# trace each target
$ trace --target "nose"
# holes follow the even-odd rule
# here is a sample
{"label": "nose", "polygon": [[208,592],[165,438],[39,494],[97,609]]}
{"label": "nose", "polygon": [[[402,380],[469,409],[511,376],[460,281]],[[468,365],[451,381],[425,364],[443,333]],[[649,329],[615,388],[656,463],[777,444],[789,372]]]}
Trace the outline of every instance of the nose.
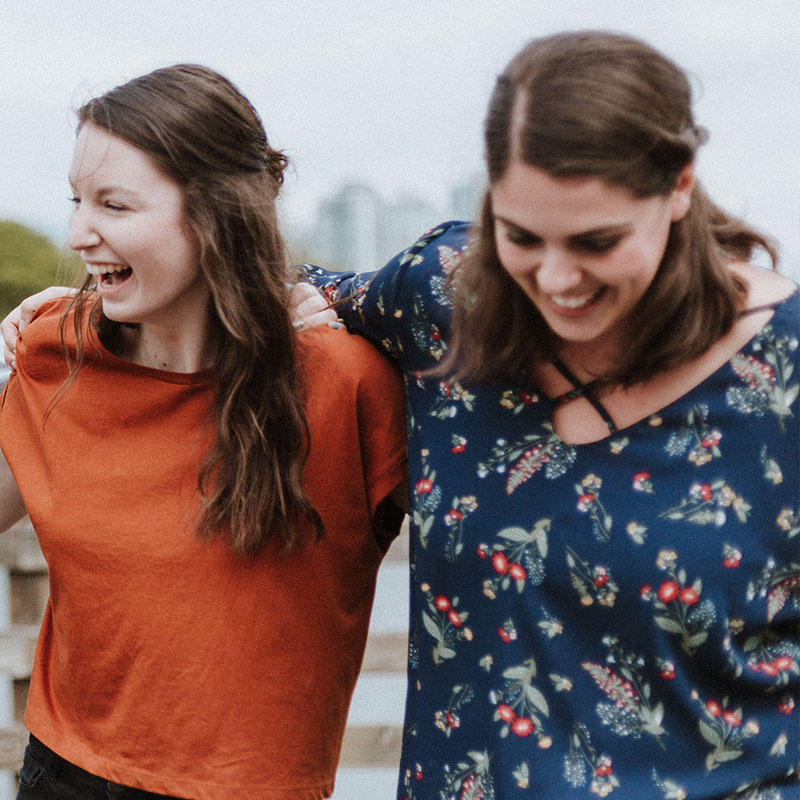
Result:
{"label": "nose", "polygon": [[77,252],[89,249],[95,247],[101,243],[102,238],[96,229],[92,221],[90,212],[77,205],[73,210],[69,223],[67,239],[67,244],[69,248]]}
{"label": "nose", "polygon": [[582,273],[579,262],[575,255],[560,248],[548,247],[543,249],[535,273],[536,282],[540,291],[549,294],[558,294],[569,290],[579,285],[582,279]]}

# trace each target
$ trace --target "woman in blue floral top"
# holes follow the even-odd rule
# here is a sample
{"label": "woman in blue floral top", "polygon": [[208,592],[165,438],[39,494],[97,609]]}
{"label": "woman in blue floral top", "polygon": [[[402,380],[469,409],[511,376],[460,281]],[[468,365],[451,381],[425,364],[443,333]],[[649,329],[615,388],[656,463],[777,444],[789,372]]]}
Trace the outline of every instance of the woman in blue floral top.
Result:
{"label": "woman in blue floral top", "polygon": [[692,120],[689,87],[682,71],[648,46],[625,37],[589,32],[534,41],[515,58],[496,84],[485,126],[489,187],[472,240],[466,223],[442,224],[374,276],[345,279],[311,269],[311,277],[334,297],[356,294],[339,308],[347,324],[393,354],[406,374],[412,495],[411,618],[408,695],[398,798],[412,800],[560,800],[571,797],[788,799],[798,797],[798,611],[800,607],[799,296],[790,281],[748,263],[754,248],[773,250],[765,239],[713,205],[694,178],[695,151],[705,136]]}

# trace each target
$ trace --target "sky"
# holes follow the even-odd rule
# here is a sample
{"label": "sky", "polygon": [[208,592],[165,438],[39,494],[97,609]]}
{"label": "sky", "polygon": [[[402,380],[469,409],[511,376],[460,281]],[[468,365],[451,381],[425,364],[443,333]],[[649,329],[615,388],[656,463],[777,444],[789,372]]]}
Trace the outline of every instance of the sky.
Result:
{"label": "sky", "polygon": [[495,76],[527,39],[558,31],[599,27],[642,37],[678,62],[693,78],[696,120],[711,132],[698,160],[698,174],[716,202],[779,239],[784,271],[800,280],[800,11],[795,0],[473,0],[392,0],[308,2],[304,0],[139,0],[130,4],[103,0],[1,0],[0,17],[0,218],[19,220],[63,244],[70,210],[66,177],[74,141],[75,109],[90,97],[154,68],[190,60],[218,69],[238,85],[261,113],[270,141],[292,159],[280,214],[288,231],[312,224],[318,203],[346,181],[368,182],[388,200],[407,192],[420,196],[448,215],[448,190],[482,170],[481,124]]}

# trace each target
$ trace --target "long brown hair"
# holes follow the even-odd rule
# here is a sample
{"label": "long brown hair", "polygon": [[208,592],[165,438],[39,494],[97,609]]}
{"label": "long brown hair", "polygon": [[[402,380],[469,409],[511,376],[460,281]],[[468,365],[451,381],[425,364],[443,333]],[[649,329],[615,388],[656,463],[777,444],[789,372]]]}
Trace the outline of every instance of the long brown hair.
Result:
{"label": "long brown hair", "polygon": [[[449,353],[441,369],[459,379],[474,382],[494,381],[556,354],[559,342],[531,302],[503,268],[497,256],[490,186],[504,175],[514,158],[544,170],[554,177],[594,177],[624,188],[640,198],[669,194],[707,136],[694,122],[691,107],[691,86],[683,70],[648,45],[626,36],[602,32],[562,33],[533,41],[515,56],[497,80],[485,119],[485,153],[490,189],[486,192],[469,253],[457,274],[453,334]],[[771,241],[713,204],[699,184],[695,184],[688,213],[672,226],[659,272],[629,319],[625,351],[602,381],[629,385],[701,354],[733,326],[745,289],[726,266],[727,259],[749,259],[757,247],[768,252],[774,267],[778,257]]]}
{"label": "long brown hair", "polygon": [[[78,111],[79,127],[91,122],[140,149],[182,189],[185,217],[199,244],[200,267],[212,294],[209,311],[217,347],[214,363],[216,436],[197,477],[202,506],[196,529],[201,538],[224,534],[236,554],[256,554],[273,537],[288,550],[295,545],[300,523],[309,519],[319,538],[323,531],[321,518],[308,500],[301,485],[301,472],[309,441],[296,354],[296,335],[291,322],[284,243],[278,228],[275,203],[288,159],[270,146],[257,111],[230,81],[207,67],[185,64],[160,69],[132,80],[83,105]],[[92,276],[87,277],[62,320],[62,342],[68,315],[72,311],[78,347],[70,372],[75,376],[85,353],[81,322],[88,313],[103,342],[114,342],[121,326],[103,316],[99,300],[91,291]]]}

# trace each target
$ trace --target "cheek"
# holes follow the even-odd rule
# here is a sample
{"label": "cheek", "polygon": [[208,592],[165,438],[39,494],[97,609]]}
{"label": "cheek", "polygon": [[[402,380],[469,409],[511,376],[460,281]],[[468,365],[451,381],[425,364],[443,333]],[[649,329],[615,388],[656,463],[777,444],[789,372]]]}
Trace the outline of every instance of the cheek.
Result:
{"label": "cheek", "polygon": [[518,283],[522,282],[529,271],[531,267],[531,259],[522,249],[502,241],[497,243],[496,247],[498,259],[503,269],[509,276],[513,280]]}

